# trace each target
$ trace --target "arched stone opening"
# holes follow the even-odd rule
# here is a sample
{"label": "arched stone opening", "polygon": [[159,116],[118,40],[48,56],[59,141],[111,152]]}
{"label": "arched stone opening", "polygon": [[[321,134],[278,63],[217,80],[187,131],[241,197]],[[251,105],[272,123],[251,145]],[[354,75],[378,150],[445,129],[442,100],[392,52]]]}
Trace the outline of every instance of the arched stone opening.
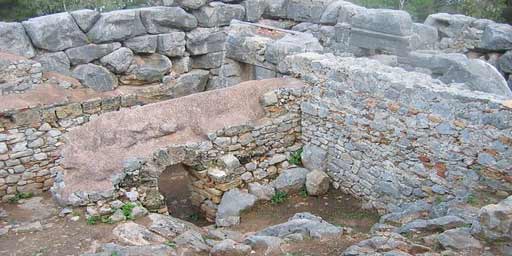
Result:
{"label": "arched stone opening", "polygon": [[181,164],[175,164],[166,167],[162,172],[158,180],[158,191],[164,198],[164,202],[167,207],[168,212],[173,216],[178,218],[192,222],[197,225],[201,226],[210,224],[206,219],[201,209],[201,201],[195,200],[194,193],[197,193],[192,184],[198,179],[192,175],[191,167]]}

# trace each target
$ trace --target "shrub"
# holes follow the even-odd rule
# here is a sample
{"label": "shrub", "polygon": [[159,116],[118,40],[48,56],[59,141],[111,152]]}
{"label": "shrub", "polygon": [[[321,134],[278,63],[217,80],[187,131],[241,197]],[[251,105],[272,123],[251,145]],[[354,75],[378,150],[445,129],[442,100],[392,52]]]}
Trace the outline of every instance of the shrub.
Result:
{"label": "shrub", "polygon": [[302,148],[292,153],[291,154],[288,160],[291,164],[296,165],[302,165],[301,157],[303,150]]}
{"label": "shrub", "polygon": [[286,201],[288,194],[286,192],[278,191],[272,196],[271,201],[272,204],[280,204]]}
{"label": "shrub", "polygon": [[33,197],[33,193],[31,192],[25,193],[21,192],[17,192],[15,196],[8,199],[9,203],[14,204],[18,203],[20,199],[27,199]]}
{"label": "shrub", "polygon": [[123,215],[128,219],[132,219],[132,211],[136,206],[136,204],[132,203],[125,203],[121,208],[122,212],[123,210]]}

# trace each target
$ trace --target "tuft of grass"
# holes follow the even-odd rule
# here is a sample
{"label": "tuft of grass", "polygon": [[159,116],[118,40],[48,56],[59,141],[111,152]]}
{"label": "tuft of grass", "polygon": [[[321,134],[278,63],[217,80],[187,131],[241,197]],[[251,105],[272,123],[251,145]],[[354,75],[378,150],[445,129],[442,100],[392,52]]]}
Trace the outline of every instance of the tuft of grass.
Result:
{"label": "tuft of grass", "polygon": [[121,208],[122,212],[123,210],[123,215],[127,218],[125,219],[131,220],[132,218],[132,211],[136,206],[136,204],[132,203],[125,203]]}
{"label": "tuft of grass", "polygon": [[113,223],[112,219],[108,216],[102,216],[101,218],[101,222],[107,224],[113,224]]}
{"label": "tuft of grass", "polygon": [[359,211],[357,212],[349,212],[343,213],[343,217],[344,217],[348,219],[357,220],[368,219],[372,219],[376,218],[376,216],[375,214],[363,211]]}
{"label": "tuft of grass", "polygon": [[88,225],[94,225],[99,224],[97,223],[101,221],[101,217],[97,216],[89,216],[86,221]]}
{"label": "tuft of grass", "polygon": [[302,165],[301,157],[303,150],[302,148],[292,153],[291,154],[288,160],[291,164],[296,165]]}
{"label": "tuft of grass", "polygon": [[21,199],[27,199],[33,197],[33,193],[31,192],[26,193],[20,192],[19,192],[15,194],[15,196],[8,199],[9,203],[13,204],[17,204]]}
{"label": "tuft of grass", "polygon": [[164,244],[174,249],[176,248],[176,243],[172,241],[166,241]]}
{"label": "tuft of grass", "polygon": [[440,204],[444,201],[444,197],[440,196],[436,196],[434,200],[434,204],[436,205]]}
{"label": "tuft of grass", "polygon": [[299,195],[304,198],[305,198],[309,197],[309,193],[308,193],[306,188],[304,187],[299,191]]}
{"label": "tuft of grass", "polygon": [[116,251],[115,251],[111,253],[110,256],[119,256],[119,253]]}
{"label": "tuft of grass", "polygon": [[272,204],[280,204],[286,201],[288,197],[288,194],[286,192],[278,191],[272,196],[271,201]]}

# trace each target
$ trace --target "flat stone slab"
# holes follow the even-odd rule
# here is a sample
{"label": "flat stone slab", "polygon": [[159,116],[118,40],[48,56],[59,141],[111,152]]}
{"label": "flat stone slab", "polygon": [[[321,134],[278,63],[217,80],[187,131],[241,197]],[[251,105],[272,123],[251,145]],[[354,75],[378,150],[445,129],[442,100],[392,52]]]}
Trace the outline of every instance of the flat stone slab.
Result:
{"label": "flat stone slab", "polygon": [[[136,158],[148,158],[154,151],[169,146],[197,142],[207,139],[207,134],[229,126],[234,126],[255,123],[264,116],[264,110],[259,101],[260,96],[271,90],[285,87],[298,88],[305,86],[299,80],[282,78],[248,82],[222,89],[210,91],[148,105],[133,109],[126,109],[116,112],[107,113],[92,121],[82,126],[72,130],[64,136],[67,143],[62,150],[62,158],[61,166],[65,169],[61,178],[64,186],[54,187],[54,193],[61,204],[70,204],[70,196],[80,194],[103,194],[113,190],[113,184],[111,179],[122,172],[124,160]],[[160,128],[171,123],[179,129],[168,134],[162,133]]]}

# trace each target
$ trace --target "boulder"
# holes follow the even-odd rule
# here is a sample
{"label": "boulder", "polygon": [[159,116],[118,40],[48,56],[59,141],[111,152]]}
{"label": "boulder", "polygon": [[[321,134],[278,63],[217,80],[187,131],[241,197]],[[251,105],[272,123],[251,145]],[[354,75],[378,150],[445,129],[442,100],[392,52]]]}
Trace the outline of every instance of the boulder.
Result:
{"label": "boulder", "polygon": [[151,223],[149,227],[150,230],[168,239],[172,239],[184,233],[189,230],[195,230],[199,232],[199,228],[193,224],[171,216],[159,214],[151,213],[149,216]]}
{"label": "boulder", "polygon": [[327,6],[329,4],[334,1],[330,0],[288,0],[286,2],[284,11],[286,12],[286,18],[296,21],[305,21],[315,23],[319,23],[323,13]]}
{"label": "boulder", "polygon": [[118,84],[117,78],[107,69],[103,67],[97,65],[91,64],[84,64],[76,67],[72,72],[72,76],[77,79],[85,86],[93,89],[93,90],[102,92],[106,91],[110,91],[116,88]]}
{"label": "boulder", "polygon": [[245,9],[246,13],[245,20],[249,22],[257,22],[262,16],[266,9],[268,5],[266,0],[247,0],[242,2],[242,4]]}
{"label": "boulder", "polygon": [[301,156],[301,160],[304,167],[310,170],[314,170],[325,171],[327,164],[327,151],[315,145],[311,144],[308,144],[303,147],[303,150]]}
{"label": "boulder", "polygon": [[248,186],[249,193],[254,195],[259,199],[257,200],[262,200],[269,201],[274,196],[275,192],[275,188],[272,186],[268,184],[261,184],[256,182],[254,183],[250,183]]}
{"label": "boulder", "polygon": [[91,253],[81,254],[81,256],[110,256],[114,255],[125,256],[163,256],[176,255],[176,250],[167,245],[152,245],[130,246],[122,246],[112,243],[111,243],[101,245],[101,252],[95,253]]}
{"label": "boulder", "polygon": [[488,25],[484,30],[481,40],[480,48],[486,50],[493,51],[512,50],[512,26],[507,24],[492,23]]}
{"label": "boulder", "polygon": [[156,34],[167,33],[175,31],[176,29],[181,30],[192,30],[198,26],[197,19],[193,15],[188,13],[180,7],[152,7],[140,9],[141,18],[142,22],[146,28],[148,33],[152,34]]}
{"label": "boulder", "polygon": [[113,52],[121,47],[121,43],[111,43],[107,44],[90,44],[83,46],[69,49],[65,51],[72,65],[86,64],[98,59],[104,56]]}
{"label": "boulder", "polygon": [[225,227],[240,224],[240,215],[243,211],[248,209],[252,207],[257,201],[257,197],[251,194],[242,191],[238,189],[232,189],[225,193],[224,194],[218,207],[216,219],[216,225]]}
{"label": "boulder", "polygon": [[83,9],[84,10],[79,10],[70,12],[71,16],[73,17],[77,24],[83,32],[87,33],[98,20],[100,18],[101,14],[97,11],[93,10]]}
{"label": "boulder", "polygon": [[404,237],[398,234],[394,233],[384,233],[370,238],[362,241],[356,244],[351,246],[344,251],[341,256],[385,255],[388,256],[410,256],[409,252],[413,252],[418,255],[429,252],[432,250],[427,247],[413,243]]}
{"label": "boulder", "polygon": [[106,13],[102,13],[99,19],[91,29],[87,32],[87,36],[95,43],[100,43],[116,41],[122,41],[134,37],[145,34],[146,30],[140,19],[140,14],[139,10],[132,9],[128,10],[119,10]]}
{"label": "boulder", "polygon": [[158,43],[157,52],[161,54],[165,55],[169,57],[180,57],[185,55],[186,48],[185,47],[186,43],[185,38],[185,32],[172,32],[174,33],[162,34],[158,35]]}
{"label": "boulder", "polygon": [[499,58],[498,62],[499,68],[502,72],[508,73],[512,73],[512,51],[509,51],[507,52]]}
{"label": "boulder", "polygon": [[143,35],[145,36],[140,36],[129,39],[123,42],[123,45],[131,50],[136,53],[155,53],[157,49],[158,43],[158,35]]}
{"label": "boulder", "polygon": [[131,245],[139,246],[143,245],[156,244],[162,244],[166,242],[166,239],[150,231],[143,226],[133,222],[128,222],[119,225],[112,231],[114,236],[120,241],[126,244]]}
{"label": "boulder", "polygon": [[234,171],[237,168],[241,166],[240,162],[238,158],[232,154],[228,154],[221,156],[217,162],[219,166],[220,167],[230,171]]}
{"label": "boulder", "polygon": [[242,5],[232,4],[227,4],[220,2],[212,2],[207,5],[202,6],[200,9],[193,11],[193,14],[197,19],[199,26],[204,27],[213,27],[226,26],[230,24],[231,20],[242,20],[245,16],[245,10]]}
{"label": "boulder", "polygon": [[261,236],[251,235],[244,240],[244,243],[250,245],[254,251],[255,250],[258,254],[256,255],[263,255],[267,256],[274,255],[281,255],[282,253],[281,245],[284,244],[284,240],[278,237],[268,236]]}
{"label": "boulder", "polygon": [[342,228],[333,225],[325,221],[320,217],[313,215],[309,213],[305,212],[306,213],[297,213],[286,222],[284,223],[268,227],[260,231],[255,234],[257,236],[271,236],[275,237],[284,238],[295,235],[301,235],[305,238],[322,239],[327,237],[341,235],[343,231]]}
{"label": "boulder", "polygon": [[438,30],[434,27],[427,25],[418,23],[414,23],[412,28],[413,32],[417,37],[417,42],[415,43],[413,48],[416,49],[428,50],[432,50],[436,49],[438,40],[439,40]]}
{"label": "boulder", "polygon": [[367,9],[363,12],[357,12],[351,19],[350,24],[355,28],[378,32],[388,34],[399,36],[407,36],[412,34],[413,24],[411,16],[407,12],[398,10],[378,9]]}
{"label": "boulder", "polygon": [[25,32],[24,26],[20,23],[14,23],[0,22],[0,51],[18,55],[29,58],[35,57],[35,51],[29,38]]}
{"label": "boulder", "polygon": [[126,74],[120,78],[121,83],[128,85],[141,85],[161,81],[164,76],[169,73],[172,66],[171,61],[165,56],[158,54],[150,54],[152,55],[135,56],[131,66]]}
{"label": "boulder", "polygon": [[506,240],[510,241],[512,238],[512,196],[508,197],[497,204],[492,204],[485,206],[480,209],[479,216],[479,220],[481,228],[481,235],[488,240],[494,241],[501,240]]}
{"label": "boulder", "polygon": [[208,3],[208,0],[174,0],[175,4],[183,8],[188,9],[198,9]]}
{"label": "boulder", "polygon": [[199,253],[203,253],[209,251],[210,249],[209,247],[202,236],[202,234],[197,231],[193,230],[189,230],[175,238],[174,242],[175,242],[177,247],[181,249],[184,248],[192,250],[192,254],[184,254],[187,255],[202,255]]}
{"label": "boulder", "polygon": [[69,60],[67,55],[63,52],[56,52],[52,53],[45,53],[37,56],[33,59],[41,63],[42,66],[44,71],[50,71],[59,73],[67,75],[70,71],[70,60]]}
{"label": "boulder", "polygon": [[245,244],[241,244],[234,241],[230,239],[226,239],[218,243],[214,246],[213,247],[210,252],[210,256],[243,256],[250,255],[251,253],[251,246]]}
{"label": "boulder", "polygon": [[168,81],[167,82],[168,78],[164,78],[164,84],[168,90],[168,94],[172,95],[174,97],[180,97],[196,93],[205,91],[209,76],[209,71],[203,70],[193,70],[189,72],[182,75],[177,79]]}
{"label": "boulder", "polygon": [[325,172],[317,170],[314,170],[307,174],[306,179],[306,187],[308,194],[314,196],[318,196],[326,194],[328,192],[330,183],[330,178]]}
{"label": "boulder", "polygon": [[117,74],[123,74],[127,72],[133,62],[134,58],[133,52],[129,48],[122,47],[109,54],[105,56],[100,59],[100,63],[105,67],[111,71]]}
{"label": "boulder", "polygon": [[213,52],[215,53],[210,53],[203,55],[198,56],[194,56],[192,59],[192,68],[199,69],[213,69],[220,68],[222,65],[224,58],[224,52]]}
{"label": "boulder", "polygon": [[440,234],[437,238],[438,242],[446,249],[450,249],[455,250],[459,252],[466,252],[464,253],[473,252],[479,252],[483,247],[479,240],[475,239],[470,233],[470,228],[457,228],[455,229],[448,230]]}
{"label": "boulder", "polygon": [[436,28],[439,32],[440,37],[444,37],[455,38],[462,36],[463,32],[477,19],[474,18],[458,14],[439,13],[435,13],[428,16],[424,23],[425,24]]}
{"label": "boulder", "polygon": [[419,232],[423,232],[428,231],[426,232],[441,230],[447,230],[463,226],[465,224],[464,220],[458,217],[449,215],[433,219],[428,220],[418,219],[408,223],[404,225],[398,229],[398,233],[406,233],[414,231]]}
{"label": "boulder", "polygon": [[215,52],[224,51],[224,43],[226,39],[226,33],[218,28],[197,28],[190,32],[186,36],[187,41],[186,44],[187,50],[193,55],[200,55]]}
{"label": "boulder", "polygon": [[512,97],[512,92],[504,78],[495,67],[484,61],[479,59],[472,59],[457,65],[451,66],[439,79],[446,83],[464,83],[465,87],[471,90],[485,92],[508,97]]}
{"label": "boulder", "polygon": [[87,36],[83,33],[75,22],[72,16],[68,13],[59,13],[50,15],[32,18],[22,23],[33,44],[39,48],[55,52],[81,46],[87,44],[88,42]]}
{"label": "boulder", "polygon": [[265,60],[273,64],[277,64],[283,59],[287,56],[293,55],[298,53],[309,52],[322,52],[323,48],[319,42],[317,38],[310,34],[306,33],[298,33],[294,34],[287,34],[283,37],[268,44],[266,48],[265,55]]}
{"label": "boulder", "polygon": [[272,183],[272,184],[276,191],[289,193],[292,192],[297,192],[301,190],[304,186],[306,181],[306,177],[310,170],[303,168],[294,168],[288,169],[283,171]]}

